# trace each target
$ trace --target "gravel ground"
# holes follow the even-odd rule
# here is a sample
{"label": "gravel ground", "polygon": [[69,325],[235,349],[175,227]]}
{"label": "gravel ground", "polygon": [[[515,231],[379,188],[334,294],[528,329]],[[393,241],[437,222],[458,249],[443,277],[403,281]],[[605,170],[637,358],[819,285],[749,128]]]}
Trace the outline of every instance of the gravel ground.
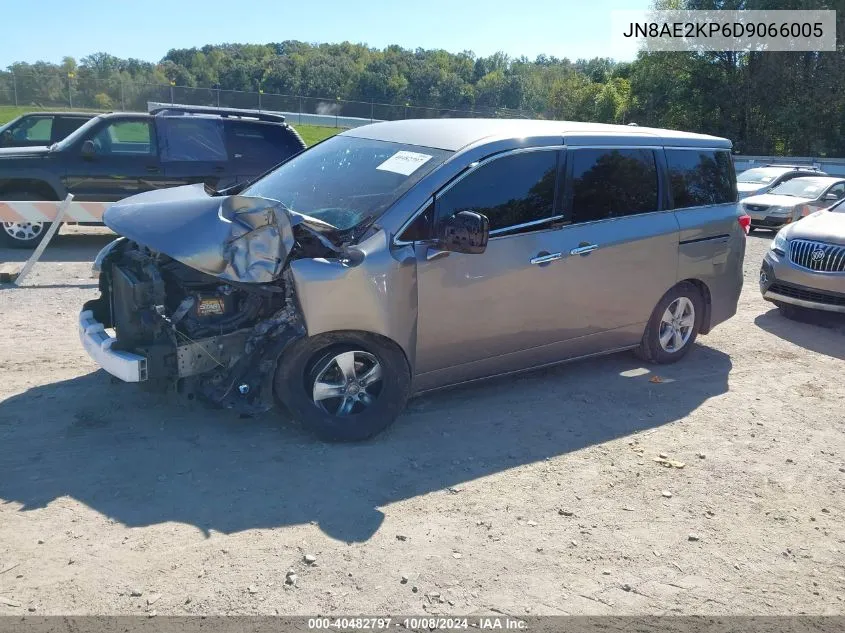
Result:
{"label": "gravel ground", "polygon": [[[81,302],[97,294],[89,263],[109,238],[105,229],[65,229],[23,288],[0,288],[0,313],[7,330],[0,352],[0,614],[425,614],[729,614],[845,614],[845,424],[843,420],[845,320],[834,318],[788,321],[759,296],[755,276],[771,235],[751,235],[739,314],[699,341],[685,361],[670,367],[646,367],[628,353],[420,397],[387,433],[361,445],[324,445],[276,414],[250,419],[113,381],[84,354],[77,340],[76,321]],[[21,253],[0,250],[0,262],[23,258]]]}

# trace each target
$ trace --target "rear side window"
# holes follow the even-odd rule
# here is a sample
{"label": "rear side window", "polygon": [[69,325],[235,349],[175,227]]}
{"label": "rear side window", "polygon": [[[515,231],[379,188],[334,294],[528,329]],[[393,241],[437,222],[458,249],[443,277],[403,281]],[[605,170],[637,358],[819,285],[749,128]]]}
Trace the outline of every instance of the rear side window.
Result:
{"label": "rear side window", "polygon": [[504,156],[479,167],[439,197],[437,218],[447,218],[461,211],[468,210],[483,214],[489,219],[491,232],[515,229],[521,225],[550,219],[553,215],[558,155],[558,151],[535,151]]}
{"label": "rear side window", "polygon": [[654,151],[649,149],[575,149],[570,152],[572,166],[569,213],[572,223],[580,223],[651,212],[658,210],[658,179]]}
{"label": "rear side window", "polygon": [[31,117],[22,121],[13,132],[13,136],[16,140],[26,142],[42,142],[48,145],[51,138],[51,130],[53,123],[53,117]]}
{"label": "rear side window", "polygon": [[302,149],[296,138],[282,126],[243,122],[229,122],[228,138],[229,154],[235,160],[244,160],[265,165],[269,168],[281,162]]}
{"label": "rear side window", "polygon": [[178,117],[158,117],[158,124],[159,133],[162,138],[162,160],[170,162],[183,161],[227,161],[227,156],[224,140],[222,123],[219,119],[197,118],[186,116]]}
{"label": "rear side window", "polygon": [[676,209],[736,202],[736,193],[733,165],[729,151],[665,149],[673,202]]}

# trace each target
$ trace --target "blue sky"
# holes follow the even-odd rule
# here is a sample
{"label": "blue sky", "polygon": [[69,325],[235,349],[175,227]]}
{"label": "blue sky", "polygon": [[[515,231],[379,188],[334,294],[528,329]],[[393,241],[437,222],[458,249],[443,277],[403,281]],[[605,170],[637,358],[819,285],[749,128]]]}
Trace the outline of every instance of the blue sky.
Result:
{"label": "blue sky", "polygon": [[454,52],[470,50],[481,56],[501,50],[512,56],[546,54],[573,59],[599,56],[632,59],[631,51],[611,47],[611,10],[647,9],[650,0],[510,0],[504,3],[497,0],[419,0],[412,2],[377,0],[329,0],[281,2],[277,0],[241,0],[237,2],[214,0],[147,0],[143,2],[90,0],[76,3],[65,0],[38,0],[34,2],[13,2],[3,7],[3,33],[0,39],[0,69],[16,61],[60,61],[65,54],[79,59],[89,53],[103,51],[125,58],[133,57],[156,62],[170,49],[224,43],[268,43],[291,39],[313,42],[359,42],[380,48],[393,43],[408,48],[441,48]]}

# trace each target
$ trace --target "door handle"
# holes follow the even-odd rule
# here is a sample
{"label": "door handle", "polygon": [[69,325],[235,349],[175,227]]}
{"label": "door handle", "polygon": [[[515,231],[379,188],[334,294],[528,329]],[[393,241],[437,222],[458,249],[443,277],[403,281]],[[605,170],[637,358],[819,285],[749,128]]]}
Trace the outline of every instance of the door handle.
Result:
{"label": "door handle", "polygon": [[586,255],[592,252],[598,248],[598,244],[585,244],[575,248],[570,251],[570,255]]}
{"label": "door handle", "polygon": [[530,262],[533,265],[539,265],[552,262],[562,258],[562,253],[558,252],[559,253],[547,254],[539,254],[531,259]]}
{"label": "door handle", "polygon": [[159,171],[159,167],[154,165],[150,165],[146,166],[146,171],[151,173],[155,173]]}

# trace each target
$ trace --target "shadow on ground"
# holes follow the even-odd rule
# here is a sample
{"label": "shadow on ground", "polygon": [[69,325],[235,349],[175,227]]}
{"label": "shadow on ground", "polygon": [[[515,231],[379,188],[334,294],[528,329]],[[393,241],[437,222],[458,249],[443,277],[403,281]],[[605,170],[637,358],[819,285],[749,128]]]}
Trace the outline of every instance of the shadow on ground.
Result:
{"label": "shadow on ground", "polygon": [[243,420],[230,411],[211,410],[175,395],[147,393],[135,385],[116,384],[102,371],[66,381],[37,387],[7,400],[0,408],[0,499],[22,503],[25,510],[42,507],[65,494],[128,526],[142,526],[173,520],[225,533],[316,521],[329,536],[348,542],[365,541],[377,531],[384,517],[378,507],[489,475],[679,420],[708,400],[727,391],[731,360],[723,353],[699,344],[682,363],[657,369],[662,377],[675,380],[656,384],[649,381],[649,371],[628,373],[643,366],[630,353],[490,381],[414,399],[393,427],[370,442],[354,445],[330,445],[320,443],[299,427],[273,414]]}
{"label": "shadow on ground", "polygon": [[845,361],[845,314],[834,313],[804,309],[791,310],[788,319],[780,309],[774,308],[756,317],[755,324],[762,329],[792,343],[817,353],[827,355]]}

